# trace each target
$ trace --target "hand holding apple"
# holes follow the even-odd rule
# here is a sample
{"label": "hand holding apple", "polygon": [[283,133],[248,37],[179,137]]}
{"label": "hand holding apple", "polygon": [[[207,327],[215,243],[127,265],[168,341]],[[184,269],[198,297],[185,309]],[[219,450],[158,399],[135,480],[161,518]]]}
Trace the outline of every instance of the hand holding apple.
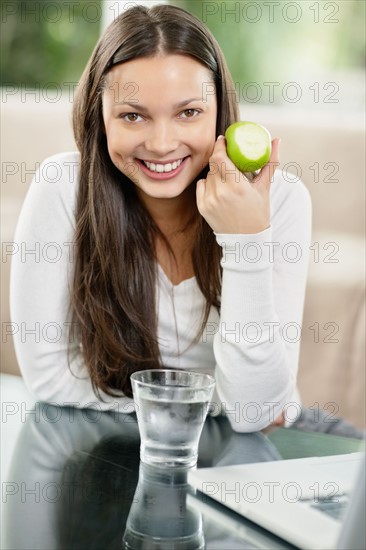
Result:
{"label": "hand holding apple", "polygon": [[272,140],[271,147],[271,154],[269,160],[251,182],[235,165],[227,155],[226,144],[224,136],[219,136],[217,140],[212,154],[209,160],[210,170],[207,175],[206,179],[202,179],[197,182],[196,194],[198,210],[212,228],[215,233],[242,234],[252,234],[261,232],[270,226],[270,186],[275,169],[279,164],[278,155],[279,139]]}

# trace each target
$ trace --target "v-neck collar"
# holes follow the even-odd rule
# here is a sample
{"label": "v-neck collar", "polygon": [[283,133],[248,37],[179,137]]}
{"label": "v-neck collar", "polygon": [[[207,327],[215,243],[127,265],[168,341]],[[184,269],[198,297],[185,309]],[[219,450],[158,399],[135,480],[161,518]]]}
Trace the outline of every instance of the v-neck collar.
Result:
{"label": "v-neck collar", "polygon": [[169,288],[176,289],[181,288],[185,286],[190,286],[196,283],[196,277],[194,276],[187,279],[185,279],[177,284],[173,284],[171,280],[169,279],[161,265],[157,263],[158,268],[158,272],[160,276],[169,287]]}

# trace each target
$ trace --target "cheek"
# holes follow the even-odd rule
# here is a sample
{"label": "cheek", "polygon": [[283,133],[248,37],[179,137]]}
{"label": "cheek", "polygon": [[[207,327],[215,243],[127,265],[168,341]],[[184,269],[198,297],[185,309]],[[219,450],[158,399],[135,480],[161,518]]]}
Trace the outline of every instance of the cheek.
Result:
{"label": "cheek", "polygon": [[190,143],[192,147],[204,154],[208,151],[211,153],[214,147],[216,138],[215,132],[217,127],[214,125],[211,127],[202,129],[200,127],[197,131],[190,133]]}
{"label": "cheek", "polygon": [[107,139],[107,147],[110,159],[111,159],[114,165],[118,168],[120,168],[121,162],[121,158],[120,158],[112,141],[108,138]]}
{"label": "cheek", "polygon": [[215,111],[211,113],[210,120],[206,122],[205,128],[201,129],[199,135],[198,140],[202,149],[209,151],[209,154],[211,154],[214,148],[216,140],[216,113]]}
{"label": "cheek", "polygon": [[124,137],[119,130],[114,127],[116,126],[112,124],[110,125],[106,125],[106,133],[107,145],[108,151],[110,156],[113,161],[118,160],[120,161],[121,157],[124,158],[128,155],[129,151],[127,146],[126,148],[126,144],[130,143]]}
{"label": "cheek", "polygon": [[214,149],[216,141],[216,136],[215,132],[216,128],[214,127],[211,132],[207,135],[206,139],[202,140],[201,138],[201,145],[202,149],[205,153],[206,156],[211,156],[212,153]]}
{"label": "cheek", "polygon": [[135,162],[131,161],[131,147],[126,148],[126,143],[129,143],[129,140],[120,135],[120,132],[112,128],[106,126],[107,147],[110,158],[115,167],[135,183],[138,181],[137,177],[139,169]]}

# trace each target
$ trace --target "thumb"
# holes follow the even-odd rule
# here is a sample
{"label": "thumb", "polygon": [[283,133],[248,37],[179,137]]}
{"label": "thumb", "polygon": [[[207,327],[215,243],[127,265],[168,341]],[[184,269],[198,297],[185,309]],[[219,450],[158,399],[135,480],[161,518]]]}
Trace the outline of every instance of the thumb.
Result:
{"label": "thumb", "polygon": [[221,151],[225,151],[226,153],[226,140],[224,135],[219,135],[216,139],[213,150],[212,149],[211,157]]}
{"label": "thumb", "polygon": [[197,181],[196,188],[196,193],[197,205],[199,205],[202,203],[206,188],[205,186],[206,182],[206,180],[205,179],[201,179]]}

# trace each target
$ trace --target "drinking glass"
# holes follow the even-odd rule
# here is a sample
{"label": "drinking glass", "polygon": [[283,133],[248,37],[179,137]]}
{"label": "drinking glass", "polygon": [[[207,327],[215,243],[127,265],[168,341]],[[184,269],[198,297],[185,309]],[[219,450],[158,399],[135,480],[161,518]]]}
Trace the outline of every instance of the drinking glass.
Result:
{"label": "drinking glass", "polygon": [[141,440],[140,455],[141,461],[148,464],[171,467],[178,466],[194,466],[197,462],[199,441],[215,385],[215,379],[211,375],[189,371],[166,369],[156,369],[137,372],[131,375],[131,382]]}

